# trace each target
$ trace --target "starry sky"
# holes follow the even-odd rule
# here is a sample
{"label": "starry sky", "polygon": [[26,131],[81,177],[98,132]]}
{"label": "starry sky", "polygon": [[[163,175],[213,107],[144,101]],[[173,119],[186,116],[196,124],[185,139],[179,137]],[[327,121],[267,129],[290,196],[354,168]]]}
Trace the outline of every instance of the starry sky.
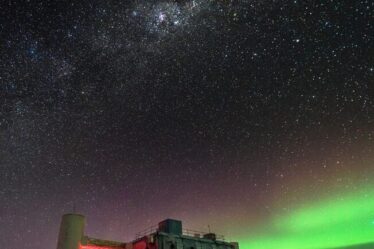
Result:
{"label": "starry sky", "polygon": [[34,249],[55,248],[61,214],[68,212],[79,212],[87,217],[87,234],[95,237],[123,241],[132,240],[137,232],[167,217],[182,219],[185,227],[205,231],[210,230],[226,235],[227,239],[240,241],[242,249],[266,249],[271,248],[300,249],[333,247],[374,241],[374,6],[372,0],[160,0],[106,1],[102,0],[78,1],[8,1],[1,2],[0,20],[0,243],[8,249]]}

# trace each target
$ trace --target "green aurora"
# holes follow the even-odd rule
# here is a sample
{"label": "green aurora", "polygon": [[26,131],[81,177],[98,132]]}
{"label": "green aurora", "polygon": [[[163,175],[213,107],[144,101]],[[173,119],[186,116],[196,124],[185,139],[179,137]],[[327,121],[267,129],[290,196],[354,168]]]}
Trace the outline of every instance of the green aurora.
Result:
{"label": "green aurora", "polygon": [[374,242],[374,186],[366,186],[352,193],[334,196],[322,201],[311,203],[302,207],[297,208],[290,214],[279,217],[274,217],[255,235],[243,236],[237,239],[241,249],[311,249],[334,248],[356,245]]}

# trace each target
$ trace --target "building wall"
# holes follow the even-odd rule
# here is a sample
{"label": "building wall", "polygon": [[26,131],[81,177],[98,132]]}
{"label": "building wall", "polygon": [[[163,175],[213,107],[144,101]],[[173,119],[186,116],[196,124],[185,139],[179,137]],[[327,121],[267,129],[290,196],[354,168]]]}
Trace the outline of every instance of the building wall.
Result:
{"label": "building wall", "polygon": [[220,241],[216,241],[198,238],[191,238],[184,236],[179,236],[167,235],[159,234],[158,236],[157,234],[158,245],[158,249],[233,249],[233,246],[229,243]]}

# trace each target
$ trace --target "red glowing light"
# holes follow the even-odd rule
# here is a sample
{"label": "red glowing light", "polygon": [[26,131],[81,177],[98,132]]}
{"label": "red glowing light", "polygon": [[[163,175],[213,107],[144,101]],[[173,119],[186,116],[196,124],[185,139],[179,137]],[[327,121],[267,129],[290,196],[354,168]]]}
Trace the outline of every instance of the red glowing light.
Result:
{"label": "red glowing light", "polygon": [[80,245],[79,249],[122,249],[119,247],[111,247],[105,246],[89,245]]}
{"label": "red glowing light", "polygon": [[134,249],[145,249],[147,246],[146,242],[142,240],[143,241],[140,241],[136,243],[135,242]]}

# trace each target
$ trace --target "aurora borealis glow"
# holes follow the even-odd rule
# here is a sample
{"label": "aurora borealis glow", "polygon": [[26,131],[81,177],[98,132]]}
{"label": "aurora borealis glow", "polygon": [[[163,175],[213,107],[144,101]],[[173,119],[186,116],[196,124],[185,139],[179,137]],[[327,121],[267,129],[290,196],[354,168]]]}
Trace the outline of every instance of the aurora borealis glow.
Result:
{"label": "aurora borealis glow", "polygon": [[374,0],[77,0],[1,0],[0,22],[0,247],[6,249],[56,249],[59,222],[63,213],[77,212],[87,216],[87,236],[116,241],[131,241],[136,233],[167,218],[182,220],[185,228],[224,235],[229,240],[239,240],[241,249],[320,249],[374,242],[374,21]]}
{"label": "aurora borealis glow", "polygon": [[287,216],[274,218],[270,223],[266,225],[266,231],[263,231],[263,235],[255,236],[252,238],[245,238],[239,239],[241,248],[266,249],[276,248],[283,249],[305,249],[332,248],[354,245],[365,244],[370,242],[374,242],[374,190],[373,186],[368,186],[357,191],[336,198],[336,196],[321,202],[304,204],[305,208],[297,209]]}

